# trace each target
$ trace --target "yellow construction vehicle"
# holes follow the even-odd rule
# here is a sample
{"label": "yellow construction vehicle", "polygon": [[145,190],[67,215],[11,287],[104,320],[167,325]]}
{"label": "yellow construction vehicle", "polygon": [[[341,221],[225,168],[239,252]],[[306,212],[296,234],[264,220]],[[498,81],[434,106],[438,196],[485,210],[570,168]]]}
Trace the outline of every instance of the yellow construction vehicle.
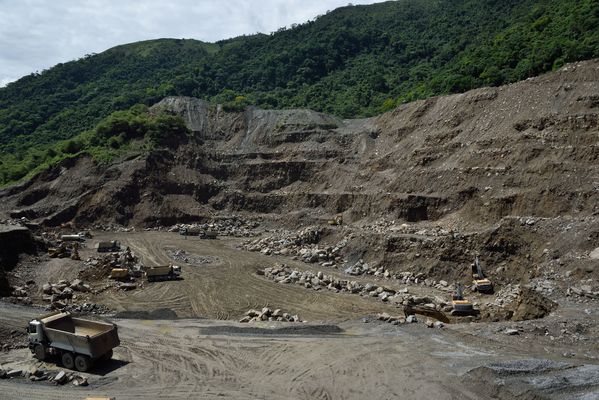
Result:
{"label": "yellow construction vehicle", "polygon": [[342,225],[343,223],[343,218],[342,214],[337,214],[334,219],[331,219],[326,222],[330,225]]}
{"label": "yellow construction vehicle", "polygon": [[480,263],[478,255],[476,256],[474,264],[472,264],[472,271],[473,281],[472,290],[477,291],[481,293],[487,293],[491,294],[494,290],[492,282],[484,276]]}
{"label": "yellow construction vehicle", "polygon": [[450,321],[447,317],[443,312],[430,307],[419,305],[406,305],[402,307],[406,318],[410,315],[418,314],[426,316],[445,323],[450,323]]}
{"label": "yellow construction vehicle", "polygon": [[49,257],[54,258],[66,258],[71,256],[71,249],[67,247],[67,246],[64,242],[59,245],[60,246],[53,248],[55,247],[48,248],[48,253]]}
{"label": "yellow construction vehicle", "polygon": [[123,279],[127,278],[129,273],[128,269],[120,268],[114,268],[111,270],[110,277],[112,279]]}
{"label": "yellow construction vehicle", "polygon": [[478,314],[478,310],[475,310],[472,303],[468,300],[463,297],[463,288],[461,284],[457,282],[456,286],[456,290],[452,298],[451,302],[453,309],[451,312],[451,316],[459,316],[474,315]]}

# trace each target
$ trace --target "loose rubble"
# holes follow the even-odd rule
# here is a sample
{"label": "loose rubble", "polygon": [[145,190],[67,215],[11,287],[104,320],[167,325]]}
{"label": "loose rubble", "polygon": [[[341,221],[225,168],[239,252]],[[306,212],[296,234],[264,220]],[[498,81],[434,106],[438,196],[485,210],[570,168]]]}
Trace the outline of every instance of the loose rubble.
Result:
{"label": "loose rubble", "polygon": [[47,381],[56,385],[64,385],[71,382],[74,386],[88,386],[88,381],[86,377],[81,376],[74,372],[67,372],[63,370],[57,371],[50,371],[32,366],[27,370],[17,369],[5,370],[0,368],[0,379],[27,379],[33,382]]}
{"label": "loose rubble", "polygon": [[426,297],[416,296],[408,294],[407,287],[398,291],[391,288],[373,283],[368,283],[364,284],[353,280],[338,279],[332,276],[324,274],[321,270],[315,273],[311,271],[302,271],[294,270],[284,265],[278,265],[274,267],[268,267],[258,271],[262,275],[269,279],[282,284],[296,284],[312,290],[329,290],[338,293],[347,293],[359,295],[363,297],[371,297],[397,306],[422,304],[441,311],[445,309],[447,303],[441,297]]}
{"label": "loose rubble", "polygon": [[247,311],[245,316],[238,321],[244,323],[248,323],[262,321],[294,322],[307,322],[302,320],[298,315],[292,315],[279,309],[273,309],[265,307],[260,311],[252,309]]}
{"label": "loose rubble", "polygon": [[209,232],[211,232],[220,236],[245,237],[250,237],[255,236],[258,234],[255,230],[259,225],[259,223],[254,221],[247,221],[237,217],[226,219],[218,220],[202,224],[197,223],[191,224],[176,224],[167,229],[170,232],[179,232],[179,233],[191,236],[202,236],[207,237]]}
{"label": "loose rubble", "polygon": [[280,255],[287,256],[309,263],[318,263],[322,266],[336,268],[344,262],[341,252],[347,244],[347,240],[343,240],[333,246],[319,247],[318,244],[323,233],[323,228],[319,227],[308,227],[296,233],[285,232],[252,241],[249,241],[242,244],[241,248],[248,251],[259,252],[266,255]]}
{"label": "loose rubble", "polygon": [[206,264],[214,264],[219,262],[218,257],[212,256],[201,256],[188,253],[186,251],[178,249],[166,249],[166,253],[172,260],[185,263],[196,266]]}
{"label": "loose rubble", "polygon": [[49,303],[49,309],[54,310],[100,314],[105,314],[111,311],[103,305],[86,302],[79,304],[76,303],[80,295],[92,292],[91,286],[79,279],[72,280],[74,281],[61,280],[56,283],[47,283],[42,286],[42,299]]}

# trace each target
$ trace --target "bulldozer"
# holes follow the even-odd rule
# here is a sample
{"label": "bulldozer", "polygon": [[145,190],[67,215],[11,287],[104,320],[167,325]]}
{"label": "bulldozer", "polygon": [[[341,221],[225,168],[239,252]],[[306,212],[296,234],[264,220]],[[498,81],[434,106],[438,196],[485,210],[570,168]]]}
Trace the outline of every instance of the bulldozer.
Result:
{"label": "bulldozer", "polygon": [[475,256],[475,262],[471,265],[472,271],[473,281],[472,290],[477,291],[481,293],[485,293],[492,294],[494,290],[493,285],[491,281],[485,277],[480,264],[479,257]]}
{"label": "bulldozer", "polygon": [[457,282],[456,289],[451,302],[453,309],[450,314],[453,316],[463,316],[474,315],[478,314],[478,310],[474,309],[473,304],[468,300],[464,298],[463,293],[463,288],[461,284]]}

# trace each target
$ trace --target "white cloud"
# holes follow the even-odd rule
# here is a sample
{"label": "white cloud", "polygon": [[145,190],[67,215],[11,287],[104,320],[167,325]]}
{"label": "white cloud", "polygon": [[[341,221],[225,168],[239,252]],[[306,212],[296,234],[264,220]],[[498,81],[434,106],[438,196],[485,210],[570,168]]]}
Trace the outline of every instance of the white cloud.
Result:
{"label": "white cloud", "polygon": [[[335,8],[349,4],[347,0],[263,0],[259,1],[241,0],[139,0],[135,1],[117,0],[0,0],[0,86],[27,74],[49,68],[57,63],[69,61],[90,53],[98,53],[116,45],[155,38],[190,38],[211,42],[246,34],[253,34],[258,32],[269,33],[283,26],[304,22]],[[352,4],[370,4],[381,0],[357,0]]]}

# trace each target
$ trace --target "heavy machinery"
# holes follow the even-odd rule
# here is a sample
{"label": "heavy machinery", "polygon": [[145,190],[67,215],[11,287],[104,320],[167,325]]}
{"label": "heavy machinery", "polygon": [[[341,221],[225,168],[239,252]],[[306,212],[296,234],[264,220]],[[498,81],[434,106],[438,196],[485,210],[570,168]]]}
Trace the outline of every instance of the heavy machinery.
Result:
{"label": "heavy machinery", "polygon": [[61,241],[81,242],[87,241],[86,240],[86,236],[82,233],[78,233],[80,234],[65,234],[60,236]]}
{"label": "heavy machinery", "polygon": [[111,271],[109,278],[114,279],[126,279],[129,275],[129,270],[125,268],[113,268]]}
{"label": "heavy machinery", "polygon": [[181,274],[181,270],[179,266],[171,265],[165,265],[161,266],[156,266],[147,268],[145,272],[146,277],[148,282],[172,280],[180,279]]}
{"label": "heavy machinery", "polygon": [[181,228],[179,231],[180,235],[189,236],[196,236],[200,235],[203,231],[202,227],[192,226],[188,228]]}
{"label": "heavy machinery", "polygon": [[430,307],[419,305],[404,305],[403,308],[404,314],[407,318],[410,314],[411,315],[417,314],[426,316],[445,323],[450,323],[450,321],[447,317],[443,312]]}
{"label": "heavy machinery", "polygon": [[64,258],[71,257],[71,248],[69,248],[65,242],[63,242],[57,247],[52,247],[48,248],[48,253],[49,257],[54,258]]}
{"label": "heavy machinery", "polygon": [[341,214],[337,214],[334,218],[327,221],[328,224],[336,226],[337,225],[342,225],[343,223],[343,215]]}
{"label": "heavy machinery", "polygon": [[100,252],[115,252],[120,251],[121,247],[120,242],[116,241],[108,241],[104,242],[99,242],[97,247],[97,251]]}
{"label": "heavy machinery", "polygon": [[474,315],[478,314],[478,310],[475,310],[472,303],[468,300],[463,298],[463,288],[461,284],[457,282],[456,286],[456,290],[452,298],[451,305],[452,303],[453,309],[450,314],[453,316],[459,316]]}
{"label": "heavy machinery", "polygon": [[72,317],[68,312],[54,312],[29,321],[28,329],[29,349],[40,362],[46,360],[51,356],[59,356],[64,367],[70,369],[74,368],[82,372],[88,371],[96,361],[111,359],[114,348],[120,345],[117,326],[113,324],[82,319]]}
{"label": "heavy machinery", "polygon": [[494,289],[492,282],[484,276],[478,255],[477,257],[476,255],[474,264],[472,264],[472,271],[473,281],[472,290],[477,291],[481,293],[487,293],[492,294]]}

